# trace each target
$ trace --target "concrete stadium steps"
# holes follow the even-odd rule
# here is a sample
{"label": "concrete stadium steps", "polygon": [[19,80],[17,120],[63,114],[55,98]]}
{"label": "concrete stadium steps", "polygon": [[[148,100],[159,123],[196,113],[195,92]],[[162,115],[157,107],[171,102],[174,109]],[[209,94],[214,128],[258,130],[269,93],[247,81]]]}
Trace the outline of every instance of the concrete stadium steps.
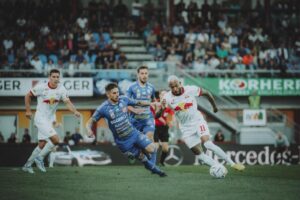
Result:
{"label": "concrete stadium steps", "polygon": [[116,32],[112,34],[114,35],[113,36],[120,47],[120,50],[125,53],[126,56],[128,61],[128,67],[131,68],[135,68],[140,65],[144,62],[151,61],[153,61],[153,55],[149,54],[144,44],[144,41],[138,34],[130,35],[124,32]]}
{"label": "concrete stadium steps", "polygon": [[136,34],[130,35],[128,33],[124,32],[116,32],[111,35],[115,38],[121,38],[119,39],[124,38],[135,38],[139,39],[140,37],[140,36]]}
{"label": "concrete stadium steps", "polygon": [[135,46],[121,46],[120,49],[121,51],[127,54],[127,53],[130,54],[135,53],[139,53],[139,54],[143,53],[147,54],[148,53],[146,48],[143,46],[137,46],[139,47]]}
{"label": "concrete stadium steps", "polygon": [[128,61],[128,68],[135,69],[141,65],[142,65],[143,62],[141,61]]}
{"label": "concrete stadium steps", "polygon": [[129,61],[128,64],[128,68],[135,69],[140,66],[143,65],[147,65],[149,69],[157,69],[158,67],[157,62],[153,61]]}
{"label": "concrete stadium steps", "polygon": [[129,62],[130,61],[151,61],[153,60],[153,56],[150,54],[145,54],[136,53],[132,54],[126,54],[126,56]]}
{"label": "concrete stadium steps", "polygon": [[121,46],[144,46],[144,41],[141,39],[130,39],[128,38],[124,39],[120,39],[116,38],[116,42]]}

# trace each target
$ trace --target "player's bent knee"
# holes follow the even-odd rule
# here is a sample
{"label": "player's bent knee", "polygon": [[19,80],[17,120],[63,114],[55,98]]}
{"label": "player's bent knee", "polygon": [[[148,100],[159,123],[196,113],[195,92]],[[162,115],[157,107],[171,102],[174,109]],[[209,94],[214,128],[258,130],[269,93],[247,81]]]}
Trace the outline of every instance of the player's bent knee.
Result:
{"label": "player's bent knee", "polygon": [[146,158],[145,154],[142,153],[142,152],[138,155],[137,159],[141,161],[142,161]]}
{"label": "player's bent knee", "polygon": [[58,135],[53,135],[55,136],[50,137],[51,142],[55,145],[58,145],[59,143],[59,139]]}
{"label": "player's bent knee", "polygon": [[162,151],[164,152],[168,152],[169,150],[169,146],[167,145],[162,145]]}
{"label": "player's bent knee", "polygon": [[203,143],[207,143],[205,142],[209,141],[210,138],[209,135],[205,135],[201,137],[202,144]]}
{"label": "player's bent knee", "polygon": [[39,140],[39,141],[38,145],[40,149],[43,149],[46,143],[46,141],[44,140]]}
{"label": "player's bent knee", "polygon": [[192,152],[196,155],[201,155],[199,154],[203,151],[201,145],[199,144],[191,148]]}
{"label": "player's bent knee", "polygon": [[150,144],[144,149],[148,152],[146,153],[151,153],[155,152],[156,148],[156,145],[153,143]]}

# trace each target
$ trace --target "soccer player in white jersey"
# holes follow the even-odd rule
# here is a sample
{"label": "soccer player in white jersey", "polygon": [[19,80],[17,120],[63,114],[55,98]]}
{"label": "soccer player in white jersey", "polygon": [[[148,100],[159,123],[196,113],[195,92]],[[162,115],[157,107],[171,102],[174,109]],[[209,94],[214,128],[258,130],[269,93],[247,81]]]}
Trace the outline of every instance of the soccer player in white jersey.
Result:
{"label": "soccer player in white jersey", "polygon": [[55,119],[55,115],[59,101],[62,100],[70,111],[73,112],[76,117],[80,117],[81,116],[74,106],[70,100],[68,96],[67,91],[63,85],[59,83],[60,77],[60,72],[56,69],[52,69],[49,74],[49,78],[48,82],[41,83],[32,88],[25,97],[26,115],[27,119],[31,119],[32,115],[30,106],[32,97],[37,97],[37,106],[35,115],[34,119],[34,123],[38,130],[38,146],[34,150],[22,169],[26,172],[35,173],[31,167],[34,161],[37,166],[42,172],[46,172],[44,165],[43,159],[59,142],[59,138],[56,132],[53,127],[53,122]]}
{"label": "soccer player in white jersey", "polygon": [[219,147],[213,143],[210,139],[211,136],[208,127],[207,123],[204,119],[202,115],[197,108],[197,102],[195,97],[202,96],[207,97],[213,108],[214,113],[218,111],[218,109],[214,99],[211,93],[205,89],[194,86],[182,86],[177,76],[171,75],[168,79],[168,85],[171,90],[163,97],[166,101],[169,107],[174,110],[176,119],[179,123],[179,127],[182,133],[182,139],[188,147],[192,150],[195,155],[199,155],[199,159],[209,166],[216,164],[217,162],[203,152],[201,144],[201,141],[207,150],[208,149],[212,151],[221,158],[225,160],[231,167],[237,170],[242,171],[245,169],[245,165],[234,163],[230,157]]}

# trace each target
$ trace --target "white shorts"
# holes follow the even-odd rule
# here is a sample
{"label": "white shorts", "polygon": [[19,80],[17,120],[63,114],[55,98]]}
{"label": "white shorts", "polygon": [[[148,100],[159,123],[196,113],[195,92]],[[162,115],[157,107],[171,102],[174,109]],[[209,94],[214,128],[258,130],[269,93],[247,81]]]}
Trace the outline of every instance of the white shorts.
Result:
{"label": "white shorts", "polygon": [[53,125],[51,120],[42,119],[38,119],[36,120],[35,121],[35,126],[37,127],[38,131],[38,140],[45,140],[53,136],[54,135],[56,135],[56,131],[54,130]]}
{"label": "white shorts", "polygon": [[206,122],[204,121],[203,121],[196,126],[194,126],[194,128],[195,132],[191,134],[192,133],[183,133],[182,138],[182,139],[185,143],[190,149],[200,143],[201,143],[201,137],[205,135],[208,135],[210,138],[210,134],[208,126]]}

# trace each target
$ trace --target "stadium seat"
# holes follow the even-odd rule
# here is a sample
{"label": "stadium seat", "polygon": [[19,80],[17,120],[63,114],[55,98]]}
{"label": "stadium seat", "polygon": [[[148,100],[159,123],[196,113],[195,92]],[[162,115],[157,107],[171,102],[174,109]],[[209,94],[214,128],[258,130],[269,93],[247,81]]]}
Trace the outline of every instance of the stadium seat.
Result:
{"label": "stadium seat", "polygon": [[50,56],[49,54],[49,59],[51,59],[55,65],[56,64],[58,63],[58,58],[55,54],[51,54]]}
{"label": "stadium seat", "polygon": [[104,31],[103,36],[105,43],[110,44],[111,40],[110,34],[105,32]]}
{"label": "stadium seat", "polygon": [[39,54],[38,56],[41,61],[42,61],[43,65],[45,65],[46,64],[48,60],[46,55],[44,54]]}
{"label": "stadium seat", "polygon": [[120,76],[120,74],[119,76],[120,72],[113,70],[111,71],[109,71],[108,74],[108,78],[111,79],[118,80]]}
{"label": "stadium seat", "polygon": [[128,72],[123,72],[119,74],[119,79],[121,79],[124,80],[122,79],[131,80],[131,74]]}
{"label": "stadium seat", "polygon": [[96,54],[92,54],[94,55],[90,56],[90,58],[89,62],[93,64],[94,63],[95,63],[97,56]]}
{"label": "stadium seat", "polygon": [[94,31],[93,36],[97,44],[99,44],[100,40],[100,37],[98,33],[96,31],[95,33]]}

